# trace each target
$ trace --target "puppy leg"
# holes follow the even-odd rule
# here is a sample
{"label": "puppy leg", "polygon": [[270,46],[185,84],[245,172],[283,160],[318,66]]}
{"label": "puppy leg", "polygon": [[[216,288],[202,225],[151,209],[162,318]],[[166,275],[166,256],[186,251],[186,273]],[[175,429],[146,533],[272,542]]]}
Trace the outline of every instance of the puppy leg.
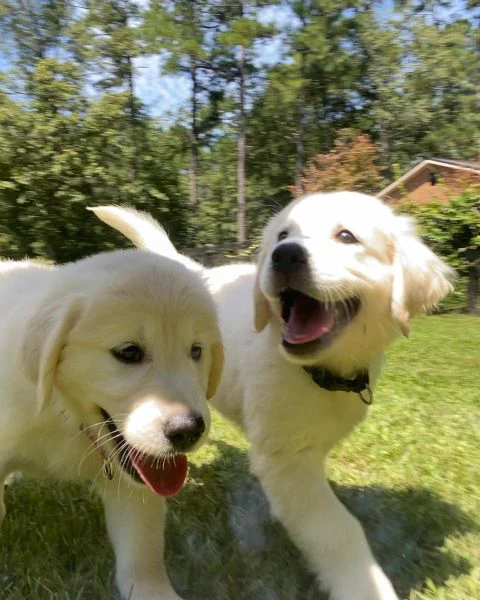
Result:
{"label": "puppy leg", "polygon": [[334,495],[323,472],[322,460],[302,452],[296,456],[260,453],[252,446],[251,455],[252,470],[258,477],[269,499],[274,513],[286,528],[293,540],[305,554],[318,577],[319,583],[330,591],[332,600],[398,600],[390,582],[374,559],[360,524]]}
{"label": "puppy leg", "polygon": [[181,600],[171,586],[164,564],[164,531],[166,515],[166,500],[145,490],[122,486],[118,489],[118,483],[113,480],[106,489],[100,490],[105,508],[107,527],[116,557],[116,582],[123,600]]}

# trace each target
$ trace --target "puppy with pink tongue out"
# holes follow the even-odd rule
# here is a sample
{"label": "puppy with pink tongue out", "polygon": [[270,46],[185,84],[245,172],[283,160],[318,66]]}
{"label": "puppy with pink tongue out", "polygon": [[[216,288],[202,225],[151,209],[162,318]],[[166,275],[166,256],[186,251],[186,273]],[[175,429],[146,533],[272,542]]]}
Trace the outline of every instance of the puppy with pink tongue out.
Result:
{"label": "puppy with pink tongue out", "polygon": [[[206,439],[210,421],[207,401],[216,391],[224,364],[215,306],[201,275],[179,256],[164,233],[157,229],[156,234],[163,241],[162,256],[145,251],[125,250],[92,256],[76,263],[49,267],[29,262],[0,262],[0,339],[8,350],[0,364],[0,473],[4,478],[14,471],[45,475],[58,479],[90,481],[104,503],[107,528],[116,556],[116,581],[122,600],[180,600],[170,583],[163,561],[166,497],[179,492],[187,477],[187,453],[196,450]],[[4,516],[3,487],[0,480],[0,524]]]}

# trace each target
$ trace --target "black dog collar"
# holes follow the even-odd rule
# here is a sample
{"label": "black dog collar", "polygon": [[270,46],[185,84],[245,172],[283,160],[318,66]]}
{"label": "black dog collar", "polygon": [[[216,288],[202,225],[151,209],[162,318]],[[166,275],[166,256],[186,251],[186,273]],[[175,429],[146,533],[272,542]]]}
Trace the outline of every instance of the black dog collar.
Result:
{"label": "black dog collar", "polygon": [[314,382],[319,386],[329,391],[340,391],[357,393],[363,402],[368,405],[372,404],[373,396],[369,383],[369,374],[368,370],[362,370],[352,379],[343,378],[321,367],[309,367],[302,367],[311,377]]}

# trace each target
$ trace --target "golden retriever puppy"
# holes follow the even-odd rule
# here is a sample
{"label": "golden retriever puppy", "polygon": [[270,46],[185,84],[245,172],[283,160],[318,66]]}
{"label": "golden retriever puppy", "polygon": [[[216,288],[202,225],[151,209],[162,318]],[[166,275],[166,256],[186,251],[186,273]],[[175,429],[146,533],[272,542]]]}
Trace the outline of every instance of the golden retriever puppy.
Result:
{"label": "golden retriever puppy", "polygon": [[[272,219],[265,231],[258,264],[220,267],[209,272],[210,285],[217,302],[226,355],[225,373],[213,404],[242,426],[251,444],[250,466],[261,482],[273,510],[307,558],[322,587],[330,591],[332,600],[396,600],[396,593],[371,552],[361,526],[332,493],[325,474],[325,462],[330,449],[365,417],[373,396],[373,388],[381,368],[385,348],[399,333],[408,334],[410,317],[434,305],[451,290],[452,271],[420,241],[409,218],[397,215],[378,199],[357,193],[342,192],[327,194],[315,194],[294,201]],[[139,227],[135,240],[138,245],[150,245]],[[126,233],[126,226],[117,219],[107,221]]]}
{"label": "golden retriever puppy", "polygon": [[[65,266],[48,267],[29,262],[0,262],[0,339],[7,350],[0,364],[1,399],[0,418],[0,473],[3,480],[15,470],[69,480],[89,480],[103,499],[108,530],[116,556],[116,581],[122,598],[133,600],[178,600],[163,565],[166,497],[179,492],[187,475],[187,455],[201,445],[209,430],[209,413],[206,401],[216,390],[222,370],[223,356],[214,303],[201,277],[183,264],[165,237],[167,257],[143,251],[129,250],[96,255]],[[6,515],[1,485],[0,520]]]}

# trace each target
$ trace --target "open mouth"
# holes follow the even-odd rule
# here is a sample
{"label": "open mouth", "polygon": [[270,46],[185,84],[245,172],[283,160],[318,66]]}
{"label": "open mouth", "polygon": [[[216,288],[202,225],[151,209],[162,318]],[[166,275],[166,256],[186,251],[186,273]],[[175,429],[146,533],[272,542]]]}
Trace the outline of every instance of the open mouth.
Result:
{"label": "open mouth", "polygon": [[162,496],[171,496],[179,492],[185,481],[187,473],[187,457],[183,454],[172,454],[162,457],[157,457],[140,452],[128,443],[116,426],[114,420],[104,409],[99,408],[116,447],[115,452],[121,467],[136,482],[145,484],[156,494]]}
{"label": "open mouth", "polygon": [[291,288],[289,288],[280,294],[280,299],[284,329],[282,342],[284,347],[290,351],[306,351],[323,346],[330,342],[345,326],[349,324],[358,312],[360,307],[360,301],[358,297],[353,297],[334,302],[320,301]]}

